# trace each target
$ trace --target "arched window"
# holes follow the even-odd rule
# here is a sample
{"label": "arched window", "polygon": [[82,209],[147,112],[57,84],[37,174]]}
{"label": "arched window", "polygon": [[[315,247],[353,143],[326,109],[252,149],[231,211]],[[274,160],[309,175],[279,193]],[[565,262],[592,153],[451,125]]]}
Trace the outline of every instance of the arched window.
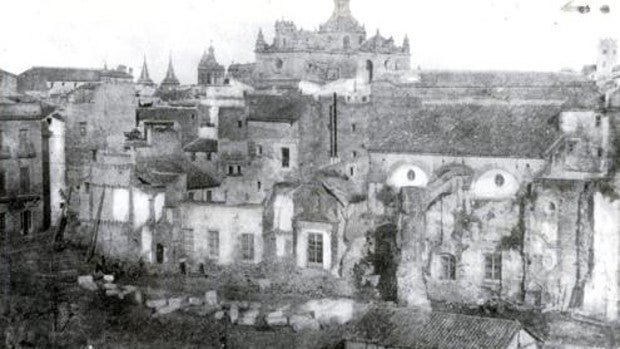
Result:
{"label": "arched window", "polygon": [[386,61],[385,59],[384,65],[386,70],[390,69],[389,68],[389,65],[390,61],[388,58]]}
{"label": "arched window", "polygon": [[374,68],[373,64],[371,60],[367,60],[366,64],[367,78],[368,83],[371,83],[373,79]]}
{"label": "arched window", "polygon": [[413,170],[409,170],[407,173],[407,179],[410,181],[415,181],[416,177],[416,172]]}
{"label": "arched window", "polygon": [[554,202],[550,202],[549,205],[549,212],[555,212],[556,210],[556,204]]}
{"label": "arched window", "polygon": [[156,247],[156,262],[159,264],[163,264],[164,262],[164,253],[165,249],[163,245],[161,244],[157,244]]}
{"label": "arched window", "polygon": [[503,175],[499,174],[498,173],[495,177],[495,184],[499,187],[500,187],[504,186],[505,182],[505,177]]}
{"label": "arched window", "polygon": [[284,62],[281,60],[283,59],[277,58],[275,64],[276,68],[278,69],[282,69]]}
{"label": "arched window", "polygon": [[345,36],[343,39],[343,48],[346,50],[350,49],[351,45],[350,41],[350,37],[349,36]]}

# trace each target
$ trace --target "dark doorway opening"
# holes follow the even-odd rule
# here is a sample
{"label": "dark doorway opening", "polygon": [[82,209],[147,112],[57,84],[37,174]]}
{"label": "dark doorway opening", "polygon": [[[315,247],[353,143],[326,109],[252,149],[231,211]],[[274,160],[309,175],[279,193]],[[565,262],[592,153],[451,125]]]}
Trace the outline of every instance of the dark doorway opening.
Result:
{"label": "dark doorway opening", "polygon": [[374,265],[376,273],[380,276],[377,288],[382,298],[387,301],[397,301],[397,280],[396,276],[400,252],[397,246],[396,238],[398,231],[396,226],[392,224],[387,224],[378,228],[375,232],[375,252]]}
{"label": "dark doorway opening", "polygon": [[165,249],[163,245],[161,244],[157,244],[156,247],[156,262],[159,264],[163,264],[164,262],[164,253]]}

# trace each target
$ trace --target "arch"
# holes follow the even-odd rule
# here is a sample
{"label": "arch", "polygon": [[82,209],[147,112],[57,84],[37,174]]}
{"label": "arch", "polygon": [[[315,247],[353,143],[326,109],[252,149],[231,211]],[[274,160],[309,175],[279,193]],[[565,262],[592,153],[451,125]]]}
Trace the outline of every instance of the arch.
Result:
{"label": "arch", "polygon": [[388,185],[399,189],[403,187],[426,187],[429,181],[429,176],[423,169],[416,165],[412,164],[403,164],[393,169],[389,175],[387,182]]}
{"label": "arch", "polygon": [[366,63],[366,67],[367,81],[368,83],[372,83],[374,71],[374,66],[372,61],[371,60],[367,60]]}
{"label": "arch", "polygon": [[390,59],[389,58],[384,61],[384,65],[386,70],[389,70]]}
{"label": "arch", "polygon": [[277,58],[275,62],[275,65],[277,69],[282,69],[282,68],[284,64],[283,60],[279,58]]}
{"label": "arch", "polygon": [[345,36],[343,39],[343,49],[347,50],[351,48],[350,36]]}
{"label": "arch", "polygon": [[514,197],[519,189],[519,182],[513,174],[501,169],[492,169],[485,172],[474,181],[473,188],[474,196],[479,199],[495,199],[500,200]]}

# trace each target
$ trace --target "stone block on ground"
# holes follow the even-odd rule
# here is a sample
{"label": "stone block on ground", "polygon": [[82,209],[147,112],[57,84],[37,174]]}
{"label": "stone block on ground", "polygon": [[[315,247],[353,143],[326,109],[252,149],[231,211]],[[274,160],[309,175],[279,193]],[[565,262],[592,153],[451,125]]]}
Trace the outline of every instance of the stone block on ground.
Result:
{"label": "stone block on ground", "polygon": [[225,314],[224,311],[220,311],[222,310],[218,311],[214,314],[214,318],[217,320],[219,320],[223,319]]}
{"label": "stone block on ground", "polygon": [[307,315],[292,315],[289,319],[289,323],[293,330],[297,332],[304,330],[311,330],[316,331],[320,329],[320,325],[317,320]]}
{"label": "stone block on ground", "polygon": [[282,311],[274,311],[276,312],[269,313],[265,318],[266,323],[270,326],[284,326],[288,324],[288,320],[287,318]]}
{"label": "stone block on ground", "polygon": [[78,285],[84,289],[91,291],[97,291],[98,287],[93,278],[92,275],[88,275],[84,276],[79,276],[78,279]]}
{"label": "stone block on ground", "polygon": [[217,305],[218,301],[217,295],[217,291],[213,290],[205,293],[205,304],[210,305]]}
{"label": "stone block on ground", "polygon": [[175,307],[180,308],[185,304],[186,298],[187,297],[173,297],[168,299],[168,305],[171,306]]}
{"label": "stone block on ground", "polygon": [[263,278],[265,279],[258,279],[257,282],[260,291],[262,292],[266,291],[270,289],[272,284],[270,279],[269,279]]}
{"label": "stone block on ground", "polygon": [[143,304],[144,299],[141,291],[140,290],[136,290],[133,294],[134,295],[133,299],[135,303],[139,305]]}
{"label": "stone block on ground", "polygon": [[260,311],[256,310],[249,310],[245,312],[244,312],[242,316],[240,318],[238,322],[239,325],[253,326],[256,325],[257,319],[260,313]]}
{"label": "stone block on ground", "polygon": [[246,310],[250,309],[250,302],[246,301],[241,301],[237,303],[240,310]]}
{"label": "stone block on ground", "polygon": [[127,294],[132,293],[138,290],[139,289],[135,286],[129,285],[124,285],[126,286],[122,286],[123,292],[125,292]]}
{"label": "stone block on ground", "polygon": [[203,299],[198,297],[189,297],[188,301],[190,305],[195,305],[195,306],[204,304],[203,303]]}
{"label": "stone block on ground", "polygon": [[117,290],[118,288],[119,287],[115,284],[111,283],[106,283],[102,285],[105,290]]}
{"label": "stone block on ground", "polygon": [[327,325],[332,323],[343,324],[347,323],[353,319],[366,308],[364,305],[360,305],[351,299],[341,298],[343,299],[328,299],[312,300],[307,302],[300,307],[301,312],[313,312],[315,318],[320,324]]}
{"label": "stone block on ground", "polygon": [[113,283],[115,279],[116,278],[112,275],[104,275],[103,278],[104,283]]}
{"label": "stone block on ground", "polygon": [[146,302],[146,306],[149,308],[161,308],[167,306],[168,302],[167,303],[167,299],[160,299],[156,300],[147,300]]}
{"label": "stone block on ground", "polygon": [[120,292],[118,290],[114,289],[110,289],[105,291],[106,296],[110,297],[115,296],[119,296]]}
{"label": "stone block on ground", "polygon": [[174,312],[179,310],[181,307],[177,305],[169,305],[159,308],[157,308],[157,314],[161,315],[165,315],[170,314]]}
{"label": "stone block on ground", "polygon": [[249,307],[249,309],[254,310],[260,310],[262,308],[262,304],[259,302],[250,302]]}
{"label": "stone block on ground", "polygon": [[229,311],[230,320],[233,324],[237,322],[239,317],[239,309],[237,304],[233,303],[234,304],[231,304]]}
{"label": "stone block on ground", "polygon": [[204,306],[200,306],[196,309],[198,309],[197,313],[201,316],[208,316],[210,315],[218,312],[221,311],[221,307],[217,306],[202,305]]}

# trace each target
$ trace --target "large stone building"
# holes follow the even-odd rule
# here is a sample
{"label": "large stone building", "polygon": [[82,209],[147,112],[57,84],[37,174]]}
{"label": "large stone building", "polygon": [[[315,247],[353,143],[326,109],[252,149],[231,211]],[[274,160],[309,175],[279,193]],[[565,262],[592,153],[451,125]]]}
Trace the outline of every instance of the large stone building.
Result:
{"label": "large stone building", "polygon": [[334,11],[328,21],[320,26],[317,32],[298,29],[292,21],[277,21],[275,25],[275,36],[271,45],[266,42],[261,30],[258,35],[255,48],[256,62],[253,73],[257,86],[280,86],[293,85],[302,80],[308,80],[322,83],[342,79],[356,79],[368,83],[383,72],[407,70],[410,68],[410,49],[406,35],[402,45],[396,44],[393,38],[385,38],[378,32],[368,39],[366,30],[352,15],[349,4],[351,0],[334,0]]}
{"label": "large stone building", "polygon": [[17,76],[4,70],[0,69],[0,96],[13,95],[17,94]]}
{"label": "large stone building", "polygon": [[47,200],[45,182],[43,145],[44,141],[42,131],[44,127],[43,122],[45,109],[37,102],[26,103],[6,100],[0,103],[0,233],[6,244],[25,238],[29,238],[47,228],[49,224],[44,207]]}

